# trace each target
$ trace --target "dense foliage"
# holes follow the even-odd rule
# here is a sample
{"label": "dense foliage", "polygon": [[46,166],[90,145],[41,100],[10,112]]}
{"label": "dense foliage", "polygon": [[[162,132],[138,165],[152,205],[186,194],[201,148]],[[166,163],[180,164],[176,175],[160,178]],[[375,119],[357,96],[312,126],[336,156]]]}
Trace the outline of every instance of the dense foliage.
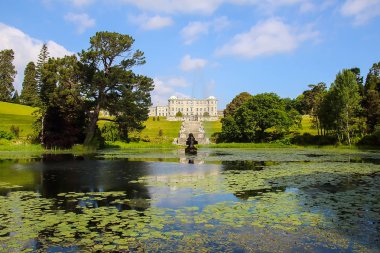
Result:
{"label": "dense foliage", "polygon": [[[287,110],[285,106],[285,102],[277,95],[273,93],[264,93],[253,96],[239,107],[237,109],[232,115],[229,115],[222,120],[222,129],[221,138],[226,141],[239,142],[253,142],[258,141],[262,142],[275,135],[281,135],[289,131],[290,127],[299,123],[300,119],[298,112],[293,109]],[[266,134],[266,130],[272,130],[270,135]]]}
{"label": "dense foliage", "polygon": [[243,92],[239,94],[228,104],[227,103],[226,109],[222,112],[224,113],[224,117],[226,117],[234,114],[235,111],[242,105],[252,97],[252,95],[247,92]]}
{"label": "dense foliage", "polygon": [[222,130],[219,140],[227,142],[252,142],[271,141],[275,138],[282,138],[292,125],[299,123],[299,116],[296,111],[302,114],[311,116],[313,125],[316,130],[316,136],[306,133],[292,137],[291,142],[302,145],[306,144],[321,145],[343,143],[350,145],[354,143],[366,145],[377,145],[380,117],[380,62],[374,64],[366,77],[365,84],[359,68],[345,69],[338,73],[335,80],[328,89],[326,83],[310,84],[308,89],[295,99],[280,99],[276,94],[260,94],[248,99],[250,95],[245,92],[241,93],[234,98],[224,111],[225,116],[222,120]]}
{"label": "dense foliage", "polygon": [[24,73],[24,77],[20,99],[20,102],[25,105],[34,106],[34,107],[39,105],[39,98],[37,86],[36,69],[34,62],[29,62],[26,67]]}
{"label": "dense foliage", "polygon": [[0,51],[0,101],[3,101],[8,102],[12,100],[12,96],[15,90],[13,84],[15,76],[17,72],[14,65],[13,66],[14,55],[14,51],[11,49],[8,49]]}
{"label": "dense foliage", "polygon": [[42,144],[48,148],[56,147],[68,148],[77,143],[99,147],[104,142],[97,124],[100,111],[107,111],[110,116],[105,120],[114,122],[113,132],[117,128],[117,136],[122,140],[128,140],[128,133],[132,130],[140,130],[144,127],[142,123],[148,118],[148,108],[151,104],[150,92],[153,88],[153,81],[149,77],[134,74],[131,70],[133,66],[144,64],[145,60],[142,52],[138,50],[133,53],[131,48],[134,41],[132,37],[116,33],[100,32],[90,39],[90,48],[80,53],[78,58],[74,56],[66,56],[62,58],[51,58],[46,61],[48,53],[43,46],[39,59],[42,64],[37,69],[37,79],[40,104],[40,115],[36,123]]}

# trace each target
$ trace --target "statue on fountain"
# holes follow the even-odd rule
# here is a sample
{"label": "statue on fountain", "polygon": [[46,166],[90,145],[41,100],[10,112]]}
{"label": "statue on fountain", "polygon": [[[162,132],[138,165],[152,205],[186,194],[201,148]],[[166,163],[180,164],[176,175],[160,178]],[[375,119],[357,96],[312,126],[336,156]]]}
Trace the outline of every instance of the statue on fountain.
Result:
{"label": "statue on fountain", "polygon": [[188,145],[185,150],[185,153],[188,154],[197,154],[197,149],[194,145],[198,144],[198,141],[196,141],[192,133],[190,133],[188,139],[187,137],[186,145]]}

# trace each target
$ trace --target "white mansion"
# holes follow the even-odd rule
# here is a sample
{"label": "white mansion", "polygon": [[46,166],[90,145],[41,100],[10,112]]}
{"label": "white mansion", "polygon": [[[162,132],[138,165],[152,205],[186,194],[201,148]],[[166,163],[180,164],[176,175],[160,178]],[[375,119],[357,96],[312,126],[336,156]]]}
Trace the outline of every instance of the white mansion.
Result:
{"label": "white mansion", "polygon": [[206,120],[211,121],[218,120],[217,101],[215,97],[211,96],[206,99],[180,98],[175,97],[177,96],[171,96],[168,101],[168,106],[154,106],[149,108],[149,116],[160,116],[167,117],[167,120]]}

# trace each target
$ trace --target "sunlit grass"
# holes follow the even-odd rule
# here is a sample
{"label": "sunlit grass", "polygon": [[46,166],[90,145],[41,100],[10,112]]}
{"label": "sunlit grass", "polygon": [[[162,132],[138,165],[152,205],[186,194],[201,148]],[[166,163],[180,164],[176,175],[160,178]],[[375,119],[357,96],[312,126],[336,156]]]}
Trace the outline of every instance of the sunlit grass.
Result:
{"label": "sunlit grass", "polygon": [[0,102],[0,130],[4,131],[9,132],[12,125],[20,129],[19,135],[22,139],[34,132],[32,126],[35,119],[31,114],[39,108],[4,102]]}
{"label": "sunlit grass", "polygon": [[207,139],[208,137],[209,139],[212,135],[213,134],[217,132],[221,132],[222,126],[222,124],[220,120],[216,121],[204,121],[203,124]]}

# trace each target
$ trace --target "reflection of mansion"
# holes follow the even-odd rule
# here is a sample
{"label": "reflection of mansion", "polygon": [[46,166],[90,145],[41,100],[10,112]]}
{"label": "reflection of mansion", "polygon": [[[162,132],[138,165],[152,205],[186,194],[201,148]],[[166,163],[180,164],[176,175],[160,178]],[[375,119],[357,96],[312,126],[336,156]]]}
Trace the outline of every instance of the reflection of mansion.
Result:
{"label": "reflection of mansion", "polygon": [[149,116],[160,116],[167,117],[167,120],[173,120],[171,121],[180,120],[199,120],[214,121],[218,120],[217,101],[215,97],[211,96],[206,99],[180,98],[175,97],[177,96],[171,96],[168,101],[168,106],[154,106],[149,108]]}

